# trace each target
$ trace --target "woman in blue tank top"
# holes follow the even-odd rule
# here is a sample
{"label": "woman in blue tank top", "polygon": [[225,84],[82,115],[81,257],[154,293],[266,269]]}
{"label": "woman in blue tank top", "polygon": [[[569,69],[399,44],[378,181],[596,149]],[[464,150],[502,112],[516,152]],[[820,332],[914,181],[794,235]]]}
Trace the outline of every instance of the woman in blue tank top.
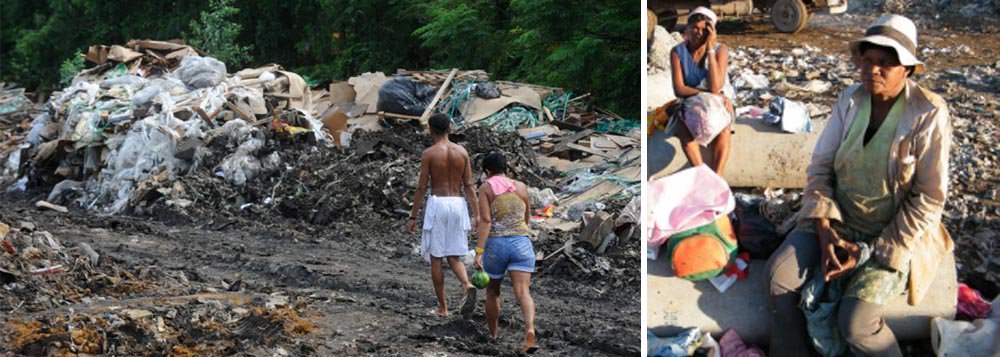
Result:
{"label": "woman in blue tank top", "polygon": [[[684,33],[685,41],[677,45],[671,52],[671,61],[674,92],[679,99],[684,100],[706,93],[722,96],[724,100],[725,110],[730,113],[730,121],[733,117],[732,88],[728,81],[727,67],[728,63],[728,50],[725,45],[717,44],[715,25],[717,17],[712,11],[704,7],[698,7],[691,12]],[[731,138],[729,126],[717,133],[708,145],[712,152],[712,160],[709,166],[717,173],[721,174],[728,159]],[[692,166],[703,164],[699,144],[695,139],[698,134],[685,125],[678,125],[677,135],[681,141],[683,150]]]}

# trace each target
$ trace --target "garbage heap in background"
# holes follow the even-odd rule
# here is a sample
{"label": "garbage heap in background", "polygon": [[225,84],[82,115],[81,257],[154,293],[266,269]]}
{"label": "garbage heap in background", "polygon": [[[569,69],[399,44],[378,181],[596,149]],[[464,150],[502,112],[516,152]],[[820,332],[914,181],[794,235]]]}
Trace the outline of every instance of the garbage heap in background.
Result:
{"label": "garbage heap in background", "polygon": [[453,120],[454,140],[468,147],[477,173],[482,155],[494,150],[506,153],[515,177],[529,183],[537,210],[532,226],[554,270],[566,269],[581,278],[598,277],[609,284],[638,286],[639,250],[637,227],[640,162],[639,123],[595,106],[591,93],[577,95],[559,88],[492,80],[485,71],[400,71],[391,78],[380,72],[362,74],[343,82],[315,83],[276,64],[230,72],[224,63],[178,41],[133,40],[122,46],[92,46],[85,57],[96,66],[80,72],[66,88],[53,93],[43,105],[34,105],[22,89],[10,88],[0,91],[0,123],[5,129],[0,142],[0,188],[9,195],[21,192],[46,197],[37,206],[60,210],[77,207],[100,212],[154,216],[179,223],[217,214],[296,218],[315,224],[369,219],[373,228],[407,213],[415,187],[421,151],[431,143],[422,131],[432,110],[443,112]]}

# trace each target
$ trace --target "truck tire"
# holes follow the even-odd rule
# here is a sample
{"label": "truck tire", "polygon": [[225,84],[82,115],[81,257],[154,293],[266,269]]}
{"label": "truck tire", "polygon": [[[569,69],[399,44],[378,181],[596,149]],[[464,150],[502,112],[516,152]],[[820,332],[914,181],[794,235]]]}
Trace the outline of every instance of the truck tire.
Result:
{"label": "truck tire", "polygon": [[808,10],[805,4],[800,0],[778,0],[772,6],[770,11],[773,24],[778,31],[786,33],[796,33],[805,27],[808,22],[809,16]]}

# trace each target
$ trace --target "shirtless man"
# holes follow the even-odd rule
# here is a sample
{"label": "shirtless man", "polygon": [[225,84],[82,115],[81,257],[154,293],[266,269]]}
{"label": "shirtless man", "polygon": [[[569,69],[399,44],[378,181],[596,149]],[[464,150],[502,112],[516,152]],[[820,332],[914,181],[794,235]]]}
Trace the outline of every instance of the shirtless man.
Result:
{"label": "shirtless man", "polygon": [[[407,223],[407,229],[410,234],[414,234],[417,215],[422,204],[429,179],[432,193],[428,199],[422,230],[421,254],[431,265],[431,275],[438,301],[438,308],[434,313],[441,317],[448,317],[448,312],[444,288],[444,279],[441,259],[447,258],[449,265],[465,290],[460,305],[463,316],[474,311],[476,290],[470,282],[462,259],[468,252],[468,231],[475,229],[474,225],[479,216],[478,205],[472,179],[472,172],[469,156],[464,147],[449,141],[450,121],[447,116],[439,113],[430,117],[428,124],[434,144],[423,152],[421,160],[421,169],[411,214]],[[461,197],[463,189],[468,202]],[[472,218],[468,213],[470,207],[473,213]]]}

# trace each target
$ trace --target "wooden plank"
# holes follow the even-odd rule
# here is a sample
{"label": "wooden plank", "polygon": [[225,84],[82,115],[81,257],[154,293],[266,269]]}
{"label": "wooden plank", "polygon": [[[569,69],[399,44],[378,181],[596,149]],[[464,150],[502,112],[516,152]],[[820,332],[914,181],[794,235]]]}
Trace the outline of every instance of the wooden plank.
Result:
{"label": "wooden plank", "polygon": [[592,130],[587,129],[587,130],[580,131],[573,135],[569,137],[564,138],[560,141],[549,155],[560,152],[566,149],[567,145],[578,141],[594,133]]}
{"label": "wooden plank", "polygon": [[574,169],[585,168],[592,166],[592,164],[566,160],[564,159],[553,157],[541,156],[536,158],[539,166],[553,168],[561,172],[566,172]]}
{"label": "wooden plank", "polygon": [[[195,105],[194,109],[196,113],[200,116],[202,120],[206,122],[210,127],[214,127],[215,126],[213,122],[211,121],[211,117],[201,108]],[[212,114],[217,114],[219,110],[217,110]]]}
{"label": "wooden plank", "polygon": [[608,134],[607,133],[606,137],[617,144],[619,146],[623,148],[628,147],[632,147],[639,146],[639,142],[635,139],[630,137]]}
{"label": "wooden plank", "polygon": [[559,129],[551,125],[543,125],[537,127],[531,128],[517,129],[517,132],[522,136],[528,136],[533,134],[542,133],[546,137],[553,134],[559,132]]}
{"label": "wooden plank", "polygon": [[[615,194],[623,190],[624,187],[614,182],[606,180],[596,184],[589,189],[567,200],[560,202],[560,206],[565,207],[570,207],[574,204],[594,199],[596,200],[606,196]],[[624,178],[638,180],[641,173],[641,169],[639,165],[630,165],[615,171],[612,175]]]}
{"label": "wooden plank", "polygon": [[578,131],[582,131],[588,128],[581,126],[564,121],[552,120],[551,124],[561,129],[565,130]]}
{"label": "wooden plank", "polygon": [[591,155],[598,156],[604,158],[608,160],[614,160],[618,158],[607,153],[602,152],[597,150],[593,150],[589,147],[584,146],[570,143],[565,147],[576,150],[591,154]]}
{"label": "wooden plank", "polygon": [[392,113],[388,112],[379,112],[379,115],[389,118],[407,119],[410,120],[420,120],[421,118],[422,117],[408,115]]}
{"label": "wooden plank", "polygon": [[618,145],[616,142],[602,135],[597,136],[592,136],[590,146],[591,150],[604,151],[620,151],[623,147]]}
{"label": "wooden plank", "polygon": [[554,117],[551,111],[548,107],[544,107],[544,113],[547,118],[549,122],[555,122]]}
{"label": "wooden plank", "polygon": [[441,97],[445,93],[454,77],[458,72],[458,68],[453,68],[437,93],[425,110],[423,114],[419,119],[422,124],[426,124],[429,117],[433,111]]}
{"label": "wooden plank", "polygon": [[241,109],[237,106],[230,102],[226,102],[227,107],[234,112],[242,119],[248,122],[249,123],[254,121],[254,117],[248,114]]}
{"label": "wooden plank", "polygon": [[511,86],[529,87],[529,88],[546,90],[551,91],[562,91],[562,88],[556,87],[551,87],[532,84],[523,83],[506,81],[496,81],[497,84]]}

